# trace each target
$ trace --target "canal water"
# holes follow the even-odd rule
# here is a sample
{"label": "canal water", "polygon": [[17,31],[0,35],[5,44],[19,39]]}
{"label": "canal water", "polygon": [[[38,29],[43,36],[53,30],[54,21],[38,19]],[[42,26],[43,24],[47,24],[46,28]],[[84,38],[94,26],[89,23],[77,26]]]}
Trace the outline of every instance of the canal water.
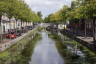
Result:
{"label": "canal water", "polygon": [[55,41],[48,37],[48,34],[46,32],[42,32],[41,35],[42,35],[42,39],[39,41],[38,42],[38,43],[34,49],[34,51],[32,55],[31,60],[29,63],[30,64],[64,64],[64,60],[60,55],[55,45]]}

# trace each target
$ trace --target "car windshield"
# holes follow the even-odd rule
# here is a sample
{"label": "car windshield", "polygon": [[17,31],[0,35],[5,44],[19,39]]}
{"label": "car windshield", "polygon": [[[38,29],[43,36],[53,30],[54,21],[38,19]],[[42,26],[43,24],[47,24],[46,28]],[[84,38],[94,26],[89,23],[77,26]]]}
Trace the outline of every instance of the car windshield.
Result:
{"label": "car windshield", "polygon": [[9,33],[12,34],[14,34],[14,32]]}

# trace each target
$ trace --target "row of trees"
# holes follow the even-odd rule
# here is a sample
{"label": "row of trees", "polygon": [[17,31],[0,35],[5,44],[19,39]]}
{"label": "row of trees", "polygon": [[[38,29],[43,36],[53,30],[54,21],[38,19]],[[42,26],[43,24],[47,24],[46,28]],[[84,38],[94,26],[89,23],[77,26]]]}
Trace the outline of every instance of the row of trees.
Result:
{"label": "row of trees", "polygon": [[58,23],[67,21],[69,17],[68,16],[70,9],[70,7],[66,6],[65,4],[64,7],[58,11],[54,13],[49,15],[49,16],[45,18],[45,22],[57,22],[55,23],[59,22]]}
{"label": "row of trees", "polygon": [[72,1],[71,6],[72,7],[69,7],[65,5],[63,8],[56,12],[52,14],[51,14],[47,17],[45,19],[46,22],[62,22],[75,20],[88,19],[94,19],[96,16],[96,0],[75,0],[77,1]]}
{"label": "row of trees", "polygon": [[85,37],[86,35],[86,29],[87,31],[86,26],[87,21],[85,21],[89,19],[93,20],[92,23],[93,23],[92,27],[93,33],[93,39],[96,40],[96,21],[95,23],[96,15],[96,0],[74,0],[73,2],[72,0],[71,7],[69,7],[66,5],[64,5],[64,7],[58,11],[52,14],[51,14],[47,17],[45,19],[46,22],[54,22],[59,23],[64,22],[62,23],[66,22],[65,23],[68,21],[72,22],[71,23],[75,21],[81,21],[86,25],[83,27],[85,30]]}
{"label": "row of trees", "polygon": [[42,20],[38,15],[38,14],[31,10],[27,4],[26,6],[26,3],[22,0],[0,0],[0,19],[1,21],[1,16],[5,14],[6,13],[9,18],[13,17],[13,16],[17,19],[19,19],[23,21],[41,21]]}

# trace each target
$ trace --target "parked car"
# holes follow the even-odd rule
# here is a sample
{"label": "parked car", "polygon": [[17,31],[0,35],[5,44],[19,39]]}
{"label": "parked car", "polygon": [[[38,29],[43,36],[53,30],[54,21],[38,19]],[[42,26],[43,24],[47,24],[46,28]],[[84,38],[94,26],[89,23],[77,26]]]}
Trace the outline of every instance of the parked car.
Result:
{"label": "parked car", "polygon": [[25,27],[22,27],[21,29],[21,33],[25,33],[29,30]]}
{"label": "parked car", "polygon": [[11,33],[6,34],[6,38],[8,38],[12,39],[16,38],[16,34],[13,32],[9,32]]}
{"label": "parked car", "polygon": [[26,29],[31,30],[34,28],[31,26],[26,26]]}

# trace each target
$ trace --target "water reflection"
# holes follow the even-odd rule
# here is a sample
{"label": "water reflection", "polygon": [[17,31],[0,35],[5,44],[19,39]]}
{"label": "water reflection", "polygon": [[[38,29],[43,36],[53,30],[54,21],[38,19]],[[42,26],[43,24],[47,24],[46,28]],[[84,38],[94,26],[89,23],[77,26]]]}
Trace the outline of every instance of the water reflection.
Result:
{"label": "water reflection", "polygon": [[52,39],[48,38],[48,34],[46,32],[42,32],[41,35],[42,35],[42,39],[39,41],[34,50],[34,53],[33,53],[31,61],[30,60],[29,64],[64,64],[64,60],[60,55],[56,48],[55,43]]}

